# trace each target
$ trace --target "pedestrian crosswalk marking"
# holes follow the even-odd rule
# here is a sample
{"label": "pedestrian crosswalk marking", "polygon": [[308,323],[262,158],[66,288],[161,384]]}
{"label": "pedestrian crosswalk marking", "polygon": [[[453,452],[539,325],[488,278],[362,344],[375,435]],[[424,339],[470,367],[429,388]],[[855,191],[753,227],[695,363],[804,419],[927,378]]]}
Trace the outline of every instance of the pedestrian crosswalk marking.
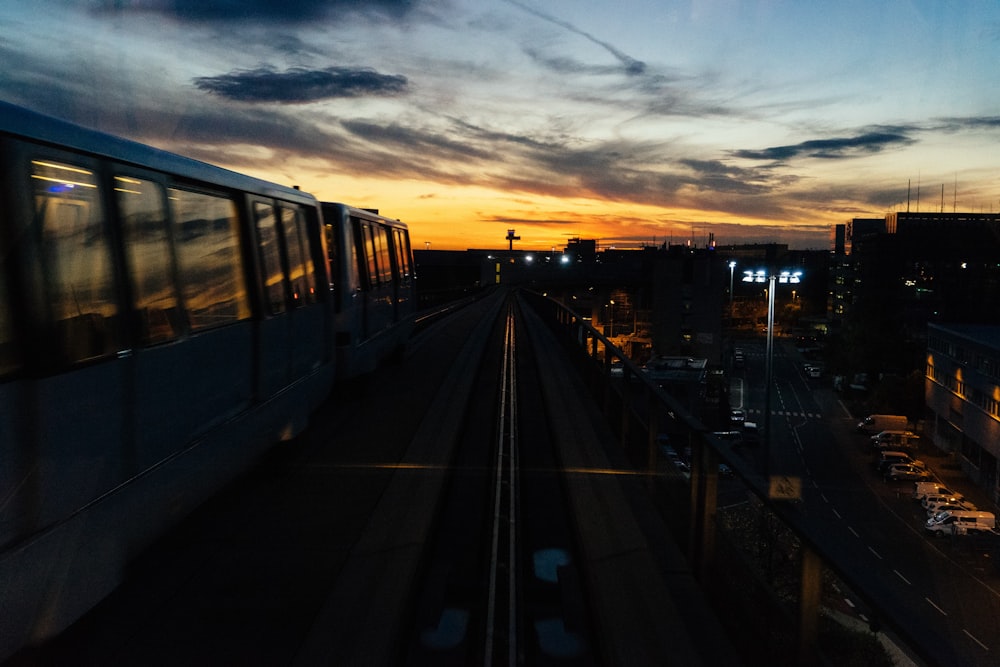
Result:
{"label": "pedestrian crosswalk marking", "polygon": [[[822,419],[822,414],[818,413],[795,411],[790,411],[772,410],[771,413],[774,416],[799,417],[801,418]],[[747,415],[763,415],[764,410],[758,409],[746,409],[745,411]]]}

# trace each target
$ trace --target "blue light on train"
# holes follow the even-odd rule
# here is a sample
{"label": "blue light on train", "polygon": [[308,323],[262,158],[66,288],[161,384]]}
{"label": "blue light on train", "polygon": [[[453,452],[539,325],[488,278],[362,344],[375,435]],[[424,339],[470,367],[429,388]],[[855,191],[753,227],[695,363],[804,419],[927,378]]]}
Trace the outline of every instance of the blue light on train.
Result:
{"label": "blue light on train", "polygon": [[63,193],[74,190],[76,185],[71,183],[59,183],[51,186],[48,190],[48,192],[55,194]]}

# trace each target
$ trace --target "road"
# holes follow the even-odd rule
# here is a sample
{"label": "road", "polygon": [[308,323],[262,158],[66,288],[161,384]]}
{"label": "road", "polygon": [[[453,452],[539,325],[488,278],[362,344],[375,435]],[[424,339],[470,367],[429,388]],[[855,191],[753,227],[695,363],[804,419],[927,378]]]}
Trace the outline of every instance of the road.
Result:
{"label": "road", "polygon": [[[802,369],[802,359],[787,342],[777,345],[773,363],[774,393],[772,397],[770,464],[773,472],[799,477],[802,481],[801,509],[840,550],[840,567],[857,574],[895,619],[866,618],[886,631],[897,622],[932,640],[945,664],[978,666],[997,665],[1000,640],[1000,575],[992,562],[995,555],[970,538],[931,539],[921,527],[927,515],[911,497],[912,483],[886,483],[873,471],[868,438],[854,431],[859,416],[850,414],[823,378],[807,379]],[[761,409],[764,404],[763,370],[764,342],[741,341],[746,357],[745,374],[738,379],[747,416],[765,422]],[[955,485],[985,509],[991,509],[980,492],[947,467],[947,458],[926,449],[920,455],[950,485]],[[865,614],[863,595],[844,593]]]}

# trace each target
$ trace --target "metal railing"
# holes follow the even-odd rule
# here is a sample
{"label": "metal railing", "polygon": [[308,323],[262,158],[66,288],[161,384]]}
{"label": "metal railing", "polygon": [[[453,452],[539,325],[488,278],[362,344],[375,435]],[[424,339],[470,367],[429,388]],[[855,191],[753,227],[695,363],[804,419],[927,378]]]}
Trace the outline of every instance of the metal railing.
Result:
{"label": "metal railing", "polygon": [[[521,293],[562,342],[616,433],[634,468],[648,473],[651,501],[660,506],[677,543],[686,551],[693,574],[721,614],[721,619],[748,664],[775,665],[878,664],[885,656],[875,634],[882,630],[909,655],[928,665],[947,664],[950,658],[934,637],[909,630],[920,625],[900,610],[890,613],[877,602],[886,597],[878,582],[860,575],[848,558],[838,557],[838,547],[811,524],[798,503],[769,500],[767,479],[704,426],[679,400],[665,391],[590,324],[563,304],[536,293]],[[747,489],[747,502],[737,511],[722,512],[718,507],[719,463],[723,461]],[[836,614],[825,607],[823,599],[848,593],[864,609],[867,622]],[[690,471],[679,470],[663,454],[665,434],[672,448],[690,448]]]}

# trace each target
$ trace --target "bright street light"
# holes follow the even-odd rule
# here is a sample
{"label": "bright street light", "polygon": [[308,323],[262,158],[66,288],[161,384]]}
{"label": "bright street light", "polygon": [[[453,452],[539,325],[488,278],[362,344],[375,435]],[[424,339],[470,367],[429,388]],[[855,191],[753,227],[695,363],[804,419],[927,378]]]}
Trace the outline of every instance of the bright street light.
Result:
{"label": "bright street light", "polygon": [[770,429],[773,360],[773,338],[776,282],[783,284],[799,284],[803,272],[783,270],[777,273],[761,269],[754,271],[744,271],[743,281],[757,283],[769,282],[766,342],[764,431],[763,436],[766,469],[765,474],[768,479],[770,498],[792,500],[801,498],[801,481],[797,483],[787,477],[779,479],[772,475],[771,456],[771,427]]}

